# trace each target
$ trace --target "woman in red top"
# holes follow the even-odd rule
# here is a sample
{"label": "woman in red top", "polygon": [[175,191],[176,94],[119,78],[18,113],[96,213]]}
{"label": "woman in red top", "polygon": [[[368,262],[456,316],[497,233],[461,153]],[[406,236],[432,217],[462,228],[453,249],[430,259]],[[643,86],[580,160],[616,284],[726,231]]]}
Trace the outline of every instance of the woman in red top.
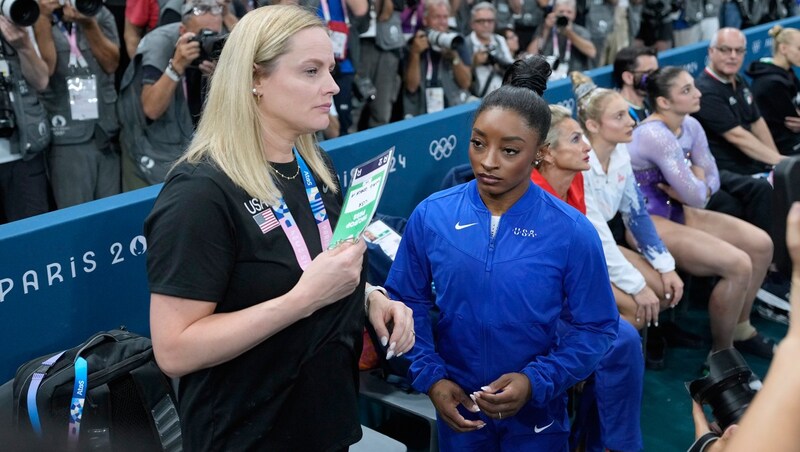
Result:
{"label": "woman in red top", "polygon": [[586,207],[584,197],[583,177],[581,172],[589,169],[589,152],[592,148],[585,139],[580,125],[572,118],[569,110],[564,107],[556,105],[551,105],[551,126],[547,136],[548,149],[535,161],[535,168],[531,174],[531,179],[534,183],[586,215]]}

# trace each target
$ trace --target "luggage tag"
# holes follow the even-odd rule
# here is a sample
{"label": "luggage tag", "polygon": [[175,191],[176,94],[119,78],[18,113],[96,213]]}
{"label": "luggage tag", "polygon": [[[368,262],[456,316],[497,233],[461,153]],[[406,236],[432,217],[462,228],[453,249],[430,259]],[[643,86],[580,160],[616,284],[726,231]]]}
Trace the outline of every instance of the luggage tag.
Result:
{"label": "luggage tag", "polygon": [[332,44],[335,59],[341,61],[347,58],[347,47],[349,28],[345,22],[337,21],[328,21],[328,27],[330,31],[330,37]]}
{"label": "luggage tag", "polygon": [[71,119],[76,121],[99,119],[96,76],[91,71],[77,44],[76,25],[68,32],[63,22],[59,21],[58,24],[70,45],[70,57],[68,66],[71,74],[66,80],[69,96]]}
{"label": "luggage tag", "polygon": [[78,121],[99,119],[97,90],[96,83],[96,77],[92,74],[87,75],[77,75],[67,78],[67,86],[69,94],[70,110],[72,120]]}
{"label": "luggage tag", "polygon": [[425,89],[426,101],[427,113],[432,113],[440,111],[444,109],[444,89],[441,87],[429,87]]}
{"label": "luggage tag", "polygon": [[563,61],[556,60],[557,63],[555,68],[553,69],[550,77],[549,78],[550,81],[554,81],[566,78],[568,74],[567,75],[568,69],[568,63],[564,63]]}
{"label": "luggage tag", "polygon": [[328,0],[321,0],[320,4],[325,22],[326,22],[330,32],[330,37],[332,44],[334,56],[337,61],[344,61],[347,57],[347,47],[349,32],[349,19],[347,11],[347,7],[345,1],[341,0],[341,6],[344,17],[344,21],[334,20],[331,19],[330,9],[328,4]]}

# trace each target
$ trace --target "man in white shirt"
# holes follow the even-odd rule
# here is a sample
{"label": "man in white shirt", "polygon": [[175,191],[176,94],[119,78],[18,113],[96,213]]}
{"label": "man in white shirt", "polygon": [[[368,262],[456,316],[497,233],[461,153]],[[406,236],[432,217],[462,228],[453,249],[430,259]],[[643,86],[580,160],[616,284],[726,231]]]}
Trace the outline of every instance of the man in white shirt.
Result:
{"label": "man in white shirt", "polygon": [[482,97],[501,86],[503,74],[506,68],[512,64],[514,60],[509,50],[504,37],[494,33],[496,17],[496,8],[489,2],[484,1],[475,5],[471,11],[471,25],[472,31],[468,37],[467,44],[472,56],[472,66],[474,74],[471,90],[472,94],[478,97]]}

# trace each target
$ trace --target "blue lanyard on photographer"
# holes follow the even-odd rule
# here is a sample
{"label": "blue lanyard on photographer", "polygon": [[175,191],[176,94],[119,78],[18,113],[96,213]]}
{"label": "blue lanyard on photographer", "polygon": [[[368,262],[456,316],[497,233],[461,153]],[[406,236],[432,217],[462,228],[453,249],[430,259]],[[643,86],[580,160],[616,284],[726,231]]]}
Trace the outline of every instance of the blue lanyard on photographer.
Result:
{"label": "blue lanyard on photographer", "polygon": [[74,23],[69,33],[62,20],[58,20],[57,24],[69,43],[70,51],[69,67],[71,74],[66,80],[69,97],[71,119],[75,121],[88,120],[94,120],[99,118],[96,79],[89,67],[77,44],[77,25]]}
{"label": "blue lanyard on photographer", "polygon": [[321,0],[320,5],[324,19],[330,31],[330,38],[332,43],[334,55],[337,61],[341,61],[347,59],[347,44],[349,33],[349,29],[350,23],[345,0],[341,0],[342,13],[344,21],[338,20],[331,20],[331,12],[328,4],[328,0]]}
{"label": "blue lanyard on photographer", "polygon": [[69,409],[69,427],[68,434],[69,448],[74,451],[77,447],[80,431],[80,426],[85,403],[86,395],[88,388],[88,365],[86,360],[78,355],[74,363],[75,377],[73,393]]}
{"label": "blue lanyard on photographer", "polygon": [[[302,157],[297,150],[293,150],[304,183],[307,196],[319,233],[322,251],[328,249],[332,236],[332,231],[328,215],[314,177]],[[278,206],[271,206],[281,227],[288,238],[301,269],[306,270],[312,259],[304,239],[283,197],[280,197]]]}

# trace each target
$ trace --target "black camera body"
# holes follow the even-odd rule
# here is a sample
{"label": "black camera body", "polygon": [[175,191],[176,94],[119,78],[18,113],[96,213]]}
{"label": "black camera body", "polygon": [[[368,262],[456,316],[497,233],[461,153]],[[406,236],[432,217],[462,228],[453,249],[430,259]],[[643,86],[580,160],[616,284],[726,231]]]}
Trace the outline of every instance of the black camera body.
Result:
{"label": "black camera body", "polygon": [[[74,7],[83,15],[91,17],[96,15],[104,4],[106,0],[71,0]],[[65,0],[59,0],[59,4],[63,7],[65,4]]]}
{"label": "black camera body", "polygon": [[561,15],[556,17],[555,25],[559,28],[563,28],[567,26],[569,23],[569,18],[565,16]]}
{"label": "black camera body", "polygon": [[207,29],[203,29],[188,41],[190,42],[198,42],[200,46],[200,56],[189,65],[192,67],[197,67],[204,61],[217,61],[219,58],[222,51],[228,35],[227,33],[223,34]]}
{"label": "black camera body", "polygon": [[0,74],[0,138],[10,138],[16,129],[16,117],[11,99],[12,99],[11,93],[13,88],[10,78]]}
{"label": "black camera body", "polygon": [[507,59],[499,47],[495,45],[489,45],[486,50],[488,55],[487,58],[486,65],[498,65],[503,71],[510,66],[515,62]]}
{"label": "black camera body", "polygon": [[709,404],[713,414],[720,427],[723,431],[729,426],[739,421],[755,395],[756,390],[751,387],[750,382],[753,373],[742,356],[733,347],[715,352],[708,358],[709,374],[705,377],[686,383],[687,389],[694,400],[701,404]]}

